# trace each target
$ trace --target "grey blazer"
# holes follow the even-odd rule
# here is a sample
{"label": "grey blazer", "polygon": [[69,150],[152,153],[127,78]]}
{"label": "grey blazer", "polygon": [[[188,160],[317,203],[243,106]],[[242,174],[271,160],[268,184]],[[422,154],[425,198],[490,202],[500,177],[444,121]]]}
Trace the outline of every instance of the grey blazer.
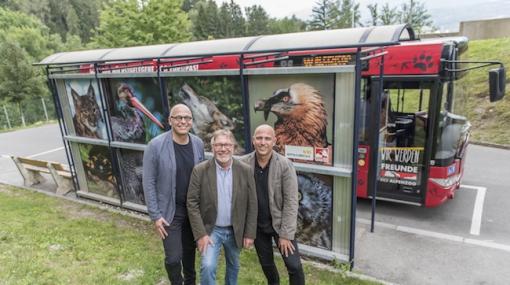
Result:
{"label": "grey blazer", "polygon": [[[274,229],[280,237],[294,241],[297,225],[297,219],[299,203],[298,192],[298,183],[295,169],[291,161],[277,152],[273,151],[269,167],[268,180],[268,190],[269,204],[272,220],[272,224]],[[249,165],[252,171],[254,177],[255,161],[255,151],[242,157],[241,160]]]}
{"label": "grey blazer", "polygon": [[[188,214],[195,241],[206,235],[210,235],[215,225],[218,205],[217,190],[216,165],[213,158],[195,166],[193,170],[188,191],[187,202]],[[258,203],[257,203],[255,183],[254,178],[248,166],[233,158],[232,171],[232,196],[231,219],[233,229],[237,247],[242,249],[243,245],[243,238],[248,238],[255,239],[256,235]]]}
{"label": "grey blazer", "polygon": [[[174,148],[172,131],[168,131],[156,137],[150,141],[145,150],[143,158],[143,187],[146,204],[150,218],[154,221],[162,217],[169,223],[171,223],[175,214],[176,176],[176,165]],[[193,149],[194,159],[194,164],[197,164],[204,159],[204,145],[201,139],[193,134],[189,134]]]}

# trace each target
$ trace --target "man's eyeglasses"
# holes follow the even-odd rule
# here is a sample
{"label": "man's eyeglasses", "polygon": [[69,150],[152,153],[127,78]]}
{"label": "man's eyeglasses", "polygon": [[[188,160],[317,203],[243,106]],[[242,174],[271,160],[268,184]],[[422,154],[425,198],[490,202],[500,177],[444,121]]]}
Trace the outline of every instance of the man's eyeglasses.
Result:
{"label": "man's eyeglasses", "polygon": [[179,121],[186,120],[184,121],[189,122],[193,119],[192,118],[191,116],[171,116],[170,118],[174,120]]}
{"label": "man's eyeglasses", "polygon": [[215,149],[220,149],[224,148],[229,149],[233,147],[233,144],[229,143],[217,143],[213,144],[213,146]]}

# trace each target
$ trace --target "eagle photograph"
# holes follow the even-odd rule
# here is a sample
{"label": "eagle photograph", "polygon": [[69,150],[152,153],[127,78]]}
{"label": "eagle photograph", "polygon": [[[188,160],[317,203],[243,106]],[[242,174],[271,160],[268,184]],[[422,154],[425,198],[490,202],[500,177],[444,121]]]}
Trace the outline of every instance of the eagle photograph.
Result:
{"label": "eagle photograph", "polygon": [[[332,136],[334,79],[329,75],[310,75],[306,76],[284,76],[252,78],[249,83],[249,90],[252,114],[251,113],[252,129],[264,122],[274,126],[277,142],[275,150],[298,162],[332,165]],[[309,155],[299,159],[299,152]]]}

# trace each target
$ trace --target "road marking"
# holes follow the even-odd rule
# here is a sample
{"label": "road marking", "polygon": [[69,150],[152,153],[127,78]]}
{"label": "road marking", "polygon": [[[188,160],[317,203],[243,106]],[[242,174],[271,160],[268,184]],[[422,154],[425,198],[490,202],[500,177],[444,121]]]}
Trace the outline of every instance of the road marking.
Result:
{"label": "road marking", "polygon": [[[414,234],[416,235],[429,237],[444,240],[479,246],[489,248],[510,252],[510,245],[501,244],[489,241],[485,241],[467,238],[460,236],[425,230],[410,227],[400,226],[395,225],[387,223],[375,222],[376,226],[394,230],[401,232]],[[361,224],[370,225],[371,223],[369,219],[357,218],[356,221]]]}
{"label": "road marking", "polygon": [[475,201],[473,213],[471,226],[470,230],[470,234],[475,235],[480,235],[480,231],[482,219],[482,215],[485,196],[486,196],[487,189],[488,188],[484,187],[465,185],[461,185],[462,188],[465,188],[477,190],[477,193]]}
{"label": "road marking", "polygon": [[57,148],[43,152],[31,155],[26,158],[32,158],[43,155],[54,152],[64,149],[64,147],[60,147],[58,148]]}

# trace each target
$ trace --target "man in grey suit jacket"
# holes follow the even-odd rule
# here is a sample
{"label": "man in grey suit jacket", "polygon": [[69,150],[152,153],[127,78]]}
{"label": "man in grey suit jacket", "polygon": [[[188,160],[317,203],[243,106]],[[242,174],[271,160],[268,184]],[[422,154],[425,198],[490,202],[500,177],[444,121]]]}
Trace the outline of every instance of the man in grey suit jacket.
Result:
{"label": "man in grey suit jacket", "polygon": [[274,129],[270,126],[265,124],[256,128],[252,140],[255,151],[243,157],[242,161],[249,165],[256,182],[258,208],[257,235],[255,241],[255,246],[261,266],[269,284],[279,284],[279,274],[274,262],[272,239],[274,239],[278,247],[288,271],[290,284],[306,284],[295,237],[297,224],[298,206],[298,185],[296,173],[291,161],[273,150],[276,140]]}
{"label": "man in grey suit jacket", "polygon": [[246,248],[251,246],[256,235],[257,203],[253,176],[248,166],[232,158],[233,151],[235,147],[235,138],[229,130],[219,130],[214,132],[211,141],[214,157],[208,161],[198,164],[193,170],[188,192],[187,205],[190,222],[198,248],[201,253],[201,285],[216,284],[216,275],[217,261],[222,245],[225,252],[226,264],[225,284],[230,285],[237,284],[237,279],[239,268],[239,258],[240,250],[243,246]]}
{"label": "man in grey suit jacket", "polygon": [[[144,153],[143,164],[143,186],[146,203],[150,218],[154,222],[156,231],[162,239],[165,253],[165,266],[171,284],[195,284],[196,275],[195,270],[195,251],[196,247],[192,234],[186,207],[186,199],[190,176],[194,165],[204,160],[204,146],[202,140],[196,136],[189,133],[192,125],[192,113],[186,105],[178,104],[171,109],[169,119],[172,129],[156,137],[150,141]],[[182,275],[181,270],[184,274],[184,281]]]}

